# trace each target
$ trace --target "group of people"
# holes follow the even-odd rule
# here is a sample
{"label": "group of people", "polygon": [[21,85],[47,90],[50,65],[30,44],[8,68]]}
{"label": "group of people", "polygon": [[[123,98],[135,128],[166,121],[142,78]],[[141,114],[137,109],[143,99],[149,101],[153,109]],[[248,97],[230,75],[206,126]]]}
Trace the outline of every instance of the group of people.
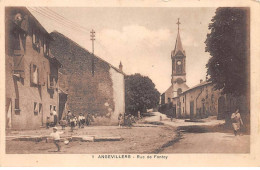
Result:
{"label": "group of people", "polygon": [[[84,128],[85,124],[87,126],[89,126],[93,120],[91,115],[88,112],[85,116],[83,113],[79,113],[79,116],[77,117],[73,114],[72,114],[70,110],[69,110],[67,114],[59,121],[59,123],[63,130],[64,130],[66,126],[70,126],[72,131],[77,125],[80,128]],[[46,128],[52,127],[56,127],[58,124],[58,119],[56,111],[53,111],[50,115],[50,117],[47,117]]]}
{"label": "group of people", "polygon": [[118,117],[118,126],[121,128],[123,126],[131,127],[133,123],[137,122],[136,121],[134,116],[130,114],[125,114],[124,116],[121,112]]}
{"label": "group of people", "polygon": [[47,128],[51,127],[55,127],[58,123],[58,116],[56,110],[54,109],[50,114],[50,116],[47,116],[46,127]]}
{"label": "group of people", "polygon": [[62,121],[61,125],[65,130],[65,126],[69,125],[70,126],[72,131],[73,131],[73,130],[77,125],[80,128],[84,128],[85,124],[87,126],[89,126],[93,120],[91,115],[88,112],[85,116],[83,113],[79,113],[79,116],[77,117],[69,111],[68,110],[68,114],[63,118],[63,123]]}

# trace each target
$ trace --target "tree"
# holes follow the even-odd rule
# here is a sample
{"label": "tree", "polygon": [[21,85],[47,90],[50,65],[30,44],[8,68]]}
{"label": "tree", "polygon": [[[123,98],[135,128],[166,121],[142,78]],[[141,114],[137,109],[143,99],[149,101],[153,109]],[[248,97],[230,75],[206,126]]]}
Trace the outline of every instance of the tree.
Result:
{"label": "tree", "polygon": [[143,76],[139,74],[133,74],[135,75],[126,76],[125,82],[126,94],[126,109],[127,113],[135,114],[139,111],[143,112],[146,109],[152,108],[158,105],[159,103],[160,94],[157,89],[156,89],[154,84],[150,78],[146,76]]}
{"label": "tree", "polygon": [[248,34],[249,26],[249,20],[248,15],[249,12],[247,8],[217,8],[216,13],[208,27],[210,31],[205,42],[206,46],[205,50],[210,53],[211,57],[206,65],[207,69],[207,76],[209,76],[208,80],[213,82],[215,85],[215,89],[222,89],[223,94],[231,94],[237,96],[241,95],[245,95],[249,86],[249,32]]}

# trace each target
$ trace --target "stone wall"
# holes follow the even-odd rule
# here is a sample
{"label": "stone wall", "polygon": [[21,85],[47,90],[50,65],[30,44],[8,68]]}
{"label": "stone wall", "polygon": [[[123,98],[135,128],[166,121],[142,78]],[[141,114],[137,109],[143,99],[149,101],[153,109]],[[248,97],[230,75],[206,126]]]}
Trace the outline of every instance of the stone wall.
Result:
{"label": "stone wall", "polygon": [[124,100],[124,75],[119,71],[108,63],[98,57],[93,55],[83,48],[63,35],[57,32],[50,33],[55,40],[51,45],[51,50],[57,59],[62,63],[63,67],[60,71],[61,73],[59,79],[60,86],[68,95],[67,105],[73,114],[77,115],[80,113],[84,114],[89,113],[95,118],[93,124],[104,125],[116,124],[119,112],[124,112],[125,103]]}

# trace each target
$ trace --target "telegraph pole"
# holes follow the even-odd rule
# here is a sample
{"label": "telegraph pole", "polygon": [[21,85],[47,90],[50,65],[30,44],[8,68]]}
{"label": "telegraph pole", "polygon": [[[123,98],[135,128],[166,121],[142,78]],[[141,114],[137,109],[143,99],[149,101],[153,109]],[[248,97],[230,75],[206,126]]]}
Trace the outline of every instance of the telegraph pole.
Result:
{"label": "telegraph pole", "polygon": [[90,39],[92,42],[92,52],[94,55],[94,45],[95,35],[95,31],[93,29],[90,31],[91,35],[90,34],[91,39]]}

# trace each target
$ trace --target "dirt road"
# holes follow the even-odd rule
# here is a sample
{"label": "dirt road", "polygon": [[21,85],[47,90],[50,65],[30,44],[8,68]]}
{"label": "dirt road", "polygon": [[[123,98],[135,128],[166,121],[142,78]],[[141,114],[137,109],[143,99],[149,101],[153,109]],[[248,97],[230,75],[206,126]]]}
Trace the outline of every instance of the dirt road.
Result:
{"label": "dirt road", "polygon": [[156,121],[160,120],[160,116],[162,116],[162,121],[159,122],[172,127],[175,127],[177,136],[173,139],[164,143],[160,148],[154,150],[154,153],[165,153],[169,154],[174,153],[250,153],[250,135],[244,133],[240,136],[234,136],[232,129],[225,128],[224,124],[224,120],[219,120],[214,116],[209,117],[205,119],[201,120],[201,122],[187,122],[183,119],[174,119],[172,121],[164,115],[158,112],[154,112],[152,117],[147,118],[146,121]]}
{"label": "dirt road", "polygon": [[[167,141],[172,140],[175,136],[175,132],[174,128],[165,126],[145,127],[132,127],[131,129],[127,128],[120,128],[113,126],[99,126],[94,127],[88,127],[83,129],[75,130],[72,135],[81,135],[79,134],[106,136],[120,136],[124,139],[121,141],[91,142],[84,142],[76,141],[71,142],[67,145],[61,143],[62,148],[60,154],[101,154],[108,153],[112,154],[125,153],[150,153],[159,148]],[[54,143],[47,143],[44,141],[39,142],[23,141],[6,141],[6,154],[35,154],[39,153],[44,154],[57,154],[56,149]],[[51,129],[49,130],[38,131],[37,134],[44,133],[42,134],[50,133]],[[18,132],[21,134],[27,134],[30,132]],[[30,131],[31,134],[36,133],[35,131]]]}

